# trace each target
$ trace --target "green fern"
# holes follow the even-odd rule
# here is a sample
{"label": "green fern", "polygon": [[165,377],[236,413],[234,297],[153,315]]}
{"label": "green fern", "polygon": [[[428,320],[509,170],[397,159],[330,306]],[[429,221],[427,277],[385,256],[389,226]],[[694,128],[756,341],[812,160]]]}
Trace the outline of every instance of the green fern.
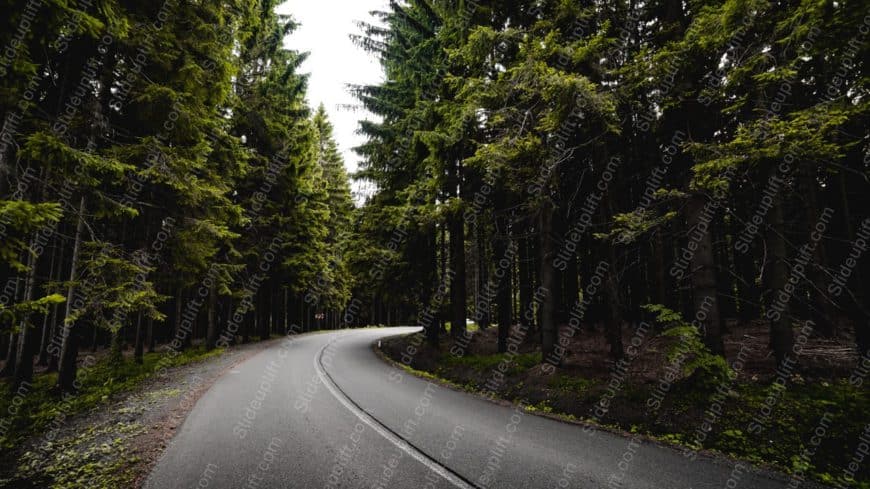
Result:
{"label": "green fern", "polygon": [[685,377],[694,377],[702,386],[711,388],[734,379],[736,374],[730,367],[724,357],[712,353],[704,343],[700,332],[697,326],[684,320],[680,313],[659,304],[649,304],[642,307],[646,310],[656,315],[656,322],[664,326],[665,329],[660,336],[678,338],[677,342],[668,349],[667,358],[669,362],[673,362],[681,355],[687,359],[682,362],[682,371]]}

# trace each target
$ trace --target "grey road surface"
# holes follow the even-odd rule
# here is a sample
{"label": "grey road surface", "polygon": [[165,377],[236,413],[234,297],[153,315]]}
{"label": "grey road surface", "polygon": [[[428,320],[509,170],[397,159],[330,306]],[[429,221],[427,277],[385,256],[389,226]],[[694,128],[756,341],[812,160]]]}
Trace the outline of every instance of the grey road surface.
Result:
{"label": "grey road surface", "polygon": [[480,398],[433,384],[389,365],[377,357],[371,347],[374,342],[390,336],[412,332],[415,328],[388,328],[292,336],[243,363],[217,381],[198,402],[145,483],[146,489],[191,488],[360,488],[371,489],[534,488],[723,489],[732,488],[761,489],[789,487],[787,478],[703,456],[693,461],[673,449],[528,414],[521,409],[496,405]]}

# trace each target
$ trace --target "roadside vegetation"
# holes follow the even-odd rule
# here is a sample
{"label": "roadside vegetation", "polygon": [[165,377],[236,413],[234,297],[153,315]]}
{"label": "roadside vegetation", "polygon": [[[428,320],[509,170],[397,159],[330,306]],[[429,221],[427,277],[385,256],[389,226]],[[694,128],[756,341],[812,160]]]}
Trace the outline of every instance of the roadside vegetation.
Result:
{"label": "roadside vegetation", "polygon": [[13,449],[25,439],[45,432],[55,423],[111,401],[115,395],[133,390],[143,381],[158,375],[163,370],[204,360],[223,353],[223,349],[208,350],[201,346],[184,351],[175,357],[162,352],[146,353],[142,362],[126,362],[121,365],[115,365],[104,354],[100,360],[94,359],[92,365],[85,365],[80,368],[77,380],[78,391],[63,397],[53,390],[57,380],[57,373],[40,373],[36,375],[32,384],[23,386],[11,396],[8,385],[0,384],[0,388],[6,387],[0,397],[0,412],[12,414],[6,418],[3,435],[0,439],[0,446],[6,450]]}
{"label": "roadside vegetation", "polygon": [[[865,467],[854,473],[848,467],[861,457],[859,445],[870,437],[866,422],[870,399],[866,387],[853,385],[847,373],[852,361],[841,359],[836,345],[813,343],[814,355],[800,359],[808,365],[789,376],[787,388],[777,387],[773,362],[756,351],[740,353],[742,347],[763,347],[764,329],[757,326],[726,335],[725,342],[730,364],[740,358],[741,372],[730,369],[730,378],[716,380],[683,369],[663,396],[658,381],[665,375],[661,366],[668,365],[667,352],[677,342],[661,334],[646,341],[629,368],[619,373],[607,359],[605,343],[598,332],[590,331],[589,337],[572,342],[564,367],[553,373],[542,367],[540,348],[532,342],[521,343],[517,355],[496,352],[497,334],[492,328],[471,334],[469,341],[455,342],[445,333],[441,350],[427,347],[423,338],[403,336],[383,341],[381,349],[393,362],[411,372],[468,392],[525,405],[530,412],[576,423],[588,424],[628,436],[640,435],[652,441],[667,443],[690,458],[719,454],[831,485],[839,484],[860,489],[870,488],[870,471]],[[825,434],[817,447],[810,440],[819,426]],[[422,350],[410,357],[406,356],[410,344],[423,344]],[[763,408],[772,398],[776,400],[768,416]],[[815,454],[808,459],[804,450],[813,449]],[[655,410],[647,403],[659,401]]]}
{"label": "roadside vegetation", "polygon": [[[121,399],[135,398],[146,381],[159,380],[171,369],[204,361],[222,354],[224,349],[209,350],[199,345],[174,356],[166,351],[145,354],[141,363],[130,361],[117,365],[105,351],[87,357],[79,370],[76,384],[79,389],[73,394],[59,395],[56,390],[57,373],[37,373],[32,384],[23,385],[11,395],[8,386],[1,383],[0,412],[6,413],[0,444],[3,454],[0,458],[0,487],[14,489],[29,487],[50,487],[59,489],[81,487],[115,488],[130,485],[139,474],[138,455],[131,455],[131,440],[145,431],[142,421],[145,407],[134,403],[109,416],[94,415]],[[146,396],[178,397],[181,392],[170,390],[163,392],[148,392]],[[93,423],[73,429],[68,424],[94,417]]]}

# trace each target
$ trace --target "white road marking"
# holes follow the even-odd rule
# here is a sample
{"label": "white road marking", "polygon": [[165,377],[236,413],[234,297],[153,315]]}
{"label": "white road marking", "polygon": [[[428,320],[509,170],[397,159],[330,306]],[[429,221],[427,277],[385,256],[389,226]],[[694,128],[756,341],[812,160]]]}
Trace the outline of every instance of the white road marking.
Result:
{"label": "white road marking", "polygon": [[323,352],[336,338],[327,343],[314,358],[315,369],[322,382],[337,400],[363,422],[398,448],[458,488],[465,489],[476,489],[459,478],[443,466],[388,430],[378,421],[352,403],[337,387],[322,367],[320,360]]}

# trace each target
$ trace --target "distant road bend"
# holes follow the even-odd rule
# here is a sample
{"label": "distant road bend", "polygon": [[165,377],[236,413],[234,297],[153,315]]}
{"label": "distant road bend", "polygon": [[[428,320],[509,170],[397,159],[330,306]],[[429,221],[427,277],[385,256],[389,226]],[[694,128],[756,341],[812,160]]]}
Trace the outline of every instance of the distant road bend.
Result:
{"label": "distant road bend", "polygon": [[178,488],[392,488],[396,489],[533,488],[724,489],[729,486],[750,489],[786,488],[787,480],[767,473],[700,456],[693,462],[676,450],[531,415],[509,406],[499,406],[468,394],[442,387],[402,371],[380,360],[370,346],[379,339],[415,331],[416,327],[356,330],[291,337],[241,364],[223,377],[199,400],[144,485],[149,489]]}

